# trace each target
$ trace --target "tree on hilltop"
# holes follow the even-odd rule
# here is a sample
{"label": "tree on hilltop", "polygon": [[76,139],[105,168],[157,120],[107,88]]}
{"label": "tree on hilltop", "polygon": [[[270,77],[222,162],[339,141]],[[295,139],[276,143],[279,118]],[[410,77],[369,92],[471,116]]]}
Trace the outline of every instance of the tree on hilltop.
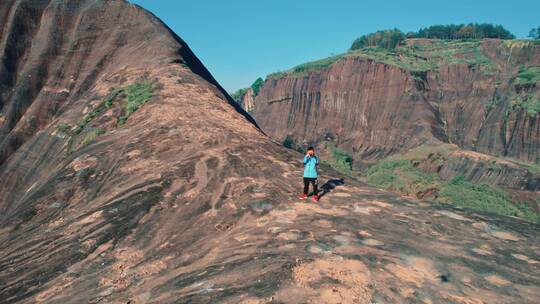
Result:
{"label": "tree on hilltop", "polygon": [[538,28],[534,28],[530,30],[529,34],[528,38],[529,37],[536,40],[540,40],[540,25]]}

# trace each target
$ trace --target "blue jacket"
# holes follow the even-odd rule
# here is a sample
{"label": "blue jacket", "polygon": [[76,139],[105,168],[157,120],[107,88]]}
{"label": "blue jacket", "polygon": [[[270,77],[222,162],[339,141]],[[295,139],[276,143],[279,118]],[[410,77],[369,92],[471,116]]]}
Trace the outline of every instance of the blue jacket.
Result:
{"label": "blue jacket", "polygon": [[316,178],[318,177],[317,168],[319,161],[317,156],[307,157],[309,156],[304,156],[303,162],[304,166],[304,172],[303,177],[308,178]]}

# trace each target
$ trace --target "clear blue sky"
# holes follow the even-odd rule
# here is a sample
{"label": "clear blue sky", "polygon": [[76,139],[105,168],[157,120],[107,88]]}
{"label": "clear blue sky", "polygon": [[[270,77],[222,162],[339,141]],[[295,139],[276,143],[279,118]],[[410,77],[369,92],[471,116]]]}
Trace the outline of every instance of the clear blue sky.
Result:
{"label": "clear blue sky", "polygon": [[531,28],[540,26],[540,0],[404,0],[381,0],[375,1],[347,0],[155,0],[131,0],[155,14],[184,39],[218,81],[230,92],[249,85],[258,77],[264,77],[270,73],[290,68],[296,65],[346,51],[354,39],[360,35],[378,30],[397,27],[405,32],[436,24],[463,23],[472,22],[502,24],[519,38],[525,38]]}

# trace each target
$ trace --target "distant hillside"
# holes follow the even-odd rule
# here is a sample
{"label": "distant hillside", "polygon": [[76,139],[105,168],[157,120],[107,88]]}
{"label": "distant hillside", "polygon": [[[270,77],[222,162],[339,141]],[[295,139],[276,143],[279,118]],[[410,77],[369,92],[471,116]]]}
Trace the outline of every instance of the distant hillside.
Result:
{"label": "distant hillside", "polygon": [[[254,103],[252,114],[259,125],[265,132],[288,147],[302,149],[309,145],[317,146],[330,162],[353,175],[389,157],[403,154],[412,149],[426,145],[434,146],[452,143],[464,151],[479,152],[486,155],[480,159],[464,152],[457,158],[438,158],[439,163],[444,161],[446,170],[440,177],[447,181],[462,176],[478,184],[485,183],[504,190],[512,197],[504,200],[524,202],[539,211],[538,188],[540,177],[536,168],[540,162],[540,41],[530,40],[473,39],[453,40],[410,38],[389,49],[382,47],[365,47],[327,58],[302,64],[287,70],[268,75]],[[489,165],[487,158],[504,164],[506,159],[516,159],[511,169]],[[437,188],[428,195],[421,193],[429,187],[412,195],[435,198],[441,189]],[[462,167],[447,164],[461,158]],[[476,172],[468,172],[465,166],[475,164]],[[512,180],[524,180],[524,184],[515,184]],[[347,162],[343,155],[351,158]],[[423,167],[429,173],[431,169]]]}
{"label": "distant hillside", "polygon": [[515,39],[514,35],[500,25],[470,23],[466,25],[464,24],[436,25],[421,29],[417,32],[410,32],[406,34],[398,29],[384,30],[364,35],[355,40],[352,44],[350,50],[356,50],[368,47],[378,47],[388,49],[393,49],[402,44],[406,38],[420,38],[433,39],[456,40],[465,40],[491,38],[498,39]]}
{"label": "distant hillside", "polygon": [[[356,87],[351,87],[352,77],[361,77],[354,81],[361,86],[367,85],[369,90],[382,89],[387,93],[392,92],[391,99],[406,100],[414,104],[423,99],[441,120],[441,134],[430,132],[436,139],[457,144],[464,148],[482,151],[494,155],[511,156],[534,162],[540,156],[537,148],[538,140],[536,133],[525,132],[533,144],[515,145],[514,141],[520,138],[511,136],[512,127],[521,127],[511,119],[516,115],[533,124],[540,110],[540,100],[537,83],[540,78],[540,42],[529,40],[500,40],[494,39],[470,40],[407,39],[403,45],[391,50],[367,47],[327,58],[299,65],[289,70],[268,75],[255,104],[254,116],[264,126],[265,117],[259,116],[260,112],[283,105],[294,105],[299,98],[313,98],[320,105],[335,99],[336,95],[327,95],[327,90],[350,94],[356,92],[350,99],[350,110],[369,105],[363,103],[362,99],[372,100],[378,96],[361,94]],[[479,132],[491,126],[481,122],[500,116],[508,124],[498,130],[506,129],[504,139],[494,138],[494,145],[482,144],[484,140],[470,134],[451,132],[450,128],[462,128],[450,123],[450,115],[467,114],[471,117],[478,114],[481,119],[475,122],[475,130]],[[305,141],[313,143],[325,139],[314,132],[307,132],[302,128],[291,128],[294,121],[289,118],[288,123],[278,130],[283,141],[287,129],[293,133],[304,132],[306,137],[296,138],[298,143]],[[459,106],[459,100],[478,100],[478,104],[469,103],[460,113],[447,111],[453,109],[444,101],[452,101],[453,106]],[[396,82],[379,82],[377,78],[388,73]],[[318,81],[316,86],[301,85],[300,83]],[[406,144],[395,147],[400,149],[412,147]],[[324,124],[326,120],[319,117],[316,121]],[[342,122],[354,119],[348,115]],[[401,85],[401,90],[395,91],[397,85]],[[320,108],[304,108],[314,111]],[[351,148],[355,145],[349,141]]]}

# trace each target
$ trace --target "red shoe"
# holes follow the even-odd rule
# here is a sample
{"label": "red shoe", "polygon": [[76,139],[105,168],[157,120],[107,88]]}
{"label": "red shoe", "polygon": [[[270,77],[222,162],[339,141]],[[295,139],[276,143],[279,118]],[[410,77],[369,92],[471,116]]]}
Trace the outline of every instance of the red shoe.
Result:
{"label": "red shoe", "polygon": [[305,194],[301,194],[298,198],[301,200],[306,200],[307,199],[307,195]]}
{"label": "red shoe", "polygon": [[317,202],[319,199],[318,195],[313,195],[312,197],[312,201],[315,202]]}

